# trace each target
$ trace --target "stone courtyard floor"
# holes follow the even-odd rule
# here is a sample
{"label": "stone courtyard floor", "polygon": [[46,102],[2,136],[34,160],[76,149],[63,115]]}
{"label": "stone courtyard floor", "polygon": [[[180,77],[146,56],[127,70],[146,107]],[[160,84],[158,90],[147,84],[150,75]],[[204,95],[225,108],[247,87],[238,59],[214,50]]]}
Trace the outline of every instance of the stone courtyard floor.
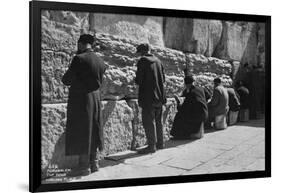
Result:
{"label": "stone courtyard floor", "polygon": [[72,178],[64,178],[63,182],[85,181],[108,180],[117,179],[136,178],[187,175],[214,173],[235,172],[252,171],[265,170],[265,136],[264,119],[259,120],[252,120],[246,123],[238,123],[234,126],[230,126],[225,130],[216,131],[214,130],[205,131],[204,138],[196,140],[167,141],[165,149],[157,151],[156,153],[144,155],[139,155],[134,151],[129,151],[111,155],[100,162],[100,170],[88,176]]}

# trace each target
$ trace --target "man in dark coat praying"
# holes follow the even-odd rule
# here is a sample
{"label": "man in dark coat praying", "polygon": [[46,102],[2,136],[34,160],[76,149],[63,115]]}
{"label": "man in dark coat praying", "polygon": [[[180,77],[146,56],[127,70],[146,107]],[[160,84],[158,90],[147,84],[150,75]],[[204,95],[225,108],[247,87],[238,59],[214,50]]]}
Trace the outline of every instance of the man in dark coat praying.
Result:
{"label": "man in dark coat praying", "polygon": [[66,156],[79,155],[79,166],[74,175],[87,175],[98,170],[97,149],[103,150],[103,133],[102,124],[100,89],[102,82],[103,75],[106,69],[106,66],[101,58],[100,58],[92,51],[92,45],[94,42],[94,36],[88,34],[80,35],[78,42],[78,50],[77,54],[73,59],[68,69],[61,80],[65,85],[70,86],[67,109],[67,118],[65,136],[65,152]]}
{"label": "man in dark coat praying", "polygon": [[139,86],[138,99],[139,106],[142,108],[142,119],[143,125],[147,139],[148,147],[137,152],[141,154],[153,153],[158,149],[164,149],[163,137],[162,114],[162,107],[166,102],[166,98],[164,88],[165,77],[164,74],[164,69],[160,60],[156,57],[150,53],[150,49],[148,44],[140,44],[137,48],[137,53],[140,57],[140,58],[137,64],[137,69],[135,82]]}
{"label": "man in dark coat praying", "polygon": [[182,105],[179,104],[179,100],[175,97],[178,103],[178,111],[175,117],[171,132],[170,133],[173,137],[173,139],[193,139],[200,138],[199,132],[202,124],[205,122],[208,116],[208,111],[206,99],[204,89],[193,85],[194,80],[192,75],[187,75],[184,80],[186,85],[186,90],[184,91],[182,96],[186,98],[185,99]]}

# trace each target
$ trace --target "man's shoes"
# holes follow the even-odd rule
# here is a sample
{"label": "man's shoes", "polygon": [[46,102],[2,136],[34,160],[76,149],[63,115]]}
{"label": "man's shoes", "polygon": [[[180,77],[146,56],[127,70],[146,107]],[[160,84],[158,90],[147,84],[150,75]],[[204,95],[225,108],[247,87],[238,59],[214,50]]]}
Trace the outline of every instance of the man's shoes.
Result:
{"label": "man's shoes", "polygon": [[138,151],[136,152],[139,154],[144,154],[155,153],[156,151],[156,147],[155,146],[153,147],[149,147],[149,146],[145,148]]}
{"label": "man's shoes", "polygon": [[91,162],[91,173],[97,172],[99,169],[99,167],[98,160],[94,160],[92,164]]}
{"label": "man's shoes", "polygon": [[164,149],[164,144],[157,144],[156,147],[158,150],[163,149]]}

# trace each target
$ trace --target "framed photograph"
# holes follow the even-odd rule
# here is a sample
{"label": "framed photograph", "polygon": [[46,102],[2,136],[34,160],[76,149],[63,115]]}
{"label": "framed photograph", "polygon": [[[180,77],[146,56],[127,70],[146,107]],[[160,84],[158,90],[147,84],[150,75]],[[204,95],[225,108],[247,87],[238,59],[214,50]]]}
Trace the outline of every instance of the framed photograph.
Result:
{"label": "framed photograph", "polygon": [[271,16],[147,8],[71,3],[31,1],[30,8],[30,191],[35,192],[144,185],[237,179],[271,177]]}

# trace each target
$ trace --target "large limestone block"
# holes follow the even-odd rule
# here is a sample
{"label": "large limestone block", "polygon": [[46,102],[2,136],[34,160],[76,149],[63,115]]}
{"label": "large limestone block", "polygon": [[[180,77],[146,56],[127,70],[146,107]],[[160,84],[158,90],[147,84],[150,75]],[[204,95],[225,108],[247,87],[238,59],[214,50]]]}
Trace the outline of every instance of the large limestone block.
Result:
{"label": "large limestone block", "polygon": [[184,53],[183,52],[167,48],[153,47],[152,48],[152,52],[155,56],[159,58],[163,65],[165,70],[165,74],[170,75],[184,76],[183,71],[186,67],[186,58]]}
{"label": "large limestone block", "polygon": [[180,95],[182,92],[184,88],[184,76],[180,76],[172,75],[171,76],[167,75],[165,76],[166,82],[164,84],[165,88],[166,96],[170,98],[171,98],[175,95]]}
{"label": "large limestone block", "polygon": [[105,99],[118,100],[124,98],[128,99],[129,98],[137,98],[138,92],[137,86],[135,83],[135,74],[136,68],[134,67],[128,67],[120,68],[112,66],[110,66],[106,71],[104,77],[103,83],[101,88],[102,98]]}
{"label": "large limestone block", "polygon": [[218,74],[206,72],[204,73],[200,73],[196,75],[195,76],[195,85],[197,86],[201,86],[207,88],[210,92],[211,95],[213,91],[213,82],[214,78],[219,77],[220,77],[222,81],[222,85],[224,85],[226,87],[231,87],[232,85],[232,79],[229,77],[231,76],[223,75],[218,76]]}
{"label": "large limestone block", "polygon": [[94,49],[102,59],[109,65],[120,67],[131,66],[135,65],[137,61],[136,54],[135,55],[136,50],[137,42],[133,41],[129,39],[121,38],[116,36],[105,34],[98,34],[97,32],[96,36],[97,38],[97,42],[98,46]]}
{"label": "large limestone block", "polygon": [[[135,149],[139,147],[143,146],[148,143],[147,142],[142,122],[142,115],[141,117],[142,108],[138,106],[138,101],[136,100],[131,100],[127,102],[129,103],[128,104],[133,110],[134,114],[133,125],[133,140],[131,145],[131,149]],[[171,136],[170,133],[175,115],[177,110],[176,107],[176,103],[175,99],[169,98],[166,103],[163,107],[162,121],[163,125],[164,141],[165,141],[169,140]]]}
{"label": "large limestone block", "polygon": [[67,101],[68,93],[68,88],[64,86],[61,80],[64,73],[71,61],[71,56],[65,52],[58,52],[50,50],[42,50],[41,60],[41,64],[42,90],[42,103],[48,103],[65,102]]}
{"label": "large limestone block", "polygon": [[133,136],[132,130],[133,112],[133,111],[124,100],[120,101],[104,101],[103,104],[103,115],[105,142],[105,154],[110,154],[130,149]]}
{"label": "large limestone block", "polygon": [[250,22],[234,22],[224,21],[223,24],[223,30],[221,39],[219,44],[217,47],[213,56],[216,57],[223,59],[241,61],[242,63],[247,62],[251,64],[251,65],[255,63],[256,62],[257,42],[257,38],[256,36],[257,32],[256,23]]}
{"label": "large limestone block", "polygon": [[42,105],[41,134],[41,159],[42,177],[51,177],[52,173],[51,171],[52,165],[54,165],[61,169],[72,168],[78,164],[78,156],[64,156],[65,152],[65,133],[64,135],[66,124],[66,104],[51,104],[47,105]]}
{"label": "large limestone block", "polygon": [[[41,130],[42,134],[41,139],[42,163],[41,167],[43,176],[47,178],[48,169],[53,165],[55,165],[62,169],[71,168],[77,166],[78,162],[78,156],[65,156],[65,138],[66,116],[66,109],[67,105],[65,104],[48,104],[42,105],[42,126]],[[126,101],[103,101],[102,105],[103,123],[104,131],[105,151],[99,156],[104,156],[108,154],[114,153],[130,149],[132,141],[133,135],[132,128],[133,112],[131,108],[127,105]]]}
{"label": "large limestone block", "polygon": [[162,23],[162,17],[145,16],[131,15],[117,14],[95,13],[91,13],[90,16],[90,29],[102,33],[107,33],[112,35],[116,35],[120,37],[127,38],[139,42],[143,42],[149,43],[153,45],[160,46],[164,46],[163,40]]}
{"label": "large limestone block", "polygon": [[[101,88],[102,95],[103,99],[111,100],[130,99],[134,99],[138,98],[138,87],[135,83],[135,74],[136,68],[134,67],[128,67],[122,68],[110,67],[106,72],[104,78],[104,82]],[[164,87],[167,97],[173,97],[176,93],[177,95],[181,93],[183,89],[183,76],[171,75],[165,75],[165,80]]]}
{"label": "large limestone block", "polygon": [[46,18],[43,13],[42,19],[41,44],[41,61],[42,71],[41,69],[42,77],[42,103],[66,102],[67,99],[68,89],[62,85],[61,79],[64,73],[68,67],[77,49],[77,41],[81,33],[81,28],[73,23],[67,21],[63,22],[57,21],[58,19],[53,18],[54,21],[51,20],[51,16],[47,17]]}
{"label": "large limestone block", "polygon": [[41,43],[41,49],[44,50],[50,50],[60,52],[64,52],[68,54],[74,55],[77,50],[77,41],[79,37],[82,32],[81,31],[82,29],[73,25],[70,25],[54,21],[48,20],[47,18],[43,17],[42,16],[42,20]]}
{"label": "large limestone block", "polygon": [[207,72],[214,73],[221,75],[225,74],[226,75],[230,75],[232,71],[232,65],[226,60],[222,60],[217,58],[211,57],[207,57],[203,55],[199,54],[186,54],[186,60],[188,69],[195,74]]}
{"label": "large limestone block", "polygon": [[[122,38],[115,36],[104,34],[97,34],[97,41],[99,45],[96,50],[103,59],[105,61],[110,65],[121,67],[128,66],[135,66],[138,60],[135,53],[136,51],[136,47],[139,43],[130,39]],[[185,68],[185,62],[186,64],[185,55],[183,52],[167,48],[164,48],[151,45],[151,49],[152,53],[160,59],[163,64],[165,68],[166,73],[176,73],[181,74],[183,69]]]}
{"label": "large limestone block", "polygon": [[165,20],[163,21],[164,25],[164,36],[165,46],[169,48],[178,50],[187,51],[187,46],[184,42],[184,38],[185,34],[190,34],[192,30],[191,27],[187,27],[190,26],[192,26],[191,22],[192,21],[181,18],[168,17],[163,19]]}
{"label": "large limestone block", "polygon": [[[73,57],[73,50],[75,50],[74,42],[80,35],[78,28],[69,25],[51,21],[44,21],[45,24],[42,30],[42,103],[52,103],[67,102],[68,92],[68,88],[62,84],[61,79],[68,67]],[[127,39],[105,34],[97,34],[97,41],[98,45],[95,50],[98,55],[104,60],[108,67],[104,77],[104,82],[101,89],[103,99],[111,99],[116,100],[124,98],[128,99],[133,98],[137,98],[138,94],[138,88],[134,81],[135,77],[137,59],[135,54],[137,42]],[[225,74],[230,74],[231,70],[231,66],[227,61],[196,54],[184,54],[183,52],[166,48],[161,48],[156,46],[152,46],[152,53],[160,59],[164,67],[166,76],[165,89],[168,97],[173,97],[174,94],[181,94],[183,87],[183,79],[184,75],[183,71],[187,66],[191,72],[196,74],[204,72],[211,72],[218,75]],[[63,28],[64,26],[77,31],[73,34]],[[72,43],[68,45],[64,45],[67,41]],[[59,37],[66,34],[63,40]]]}
{"label": "large limestone block", "polygon": [[175,49],[181,50],[187,52],[199,54],[203,54],[206,56],[212,56],[215,49],[220,40],[222,32],[222,25],[221,21],[217,20],[198,19],[180,18],[171,18],[167,17],[164,21],[165,25],[165,32],[164,34],[166,47],[169,47]]}
{"label": "large limestone block", "polygon": [[77,12],[67,11],[49,10],[45,10],[43,11],[42,12],[42,16],[47,18],[47,19],[51,21],[55,21],[61,23],[75,26],[76,27],[80,28],[86,31],[88,31],[89,27],[89,13],[87,12]]}

